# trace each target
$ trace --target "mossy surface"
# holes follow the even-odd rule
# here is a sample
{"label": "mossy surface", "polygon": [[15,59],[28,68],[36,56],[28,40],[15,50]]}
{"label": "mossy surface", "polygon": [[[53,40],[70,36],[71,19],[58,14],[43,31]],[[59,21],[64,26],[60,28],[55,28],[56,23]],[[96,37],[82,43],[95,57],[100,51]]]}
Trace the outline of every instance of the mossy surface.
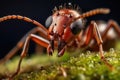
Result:
{"label": "mossy surface", "polygon": [[[59,58],[57,57],[56,56],[56,51],[53,56],[43,55],[35,55],[29,56],[23,60],[21,68],[21,72],[13,79],[16,80],[119,80],[120,78],[120,50],[114,50],[112,47],[109,51],[105,52],[105,57],[112,66],[113,64],[114,69],[112,72],[101,60],[99,54],[99,52],[89,52],[91,51],[81,52],[77,51],[73,52],[65,52],[65,54],[64,56]],[[0,65],[0,79],[5,78],[7,78],[5,77],[14,73],[17,67],[18,61],[19,61],[19,57],[16,57],[6,63],[2,65]],[[63,74],[63,71],[59,68],[61,68],[66,71],[67,77]],[[75,54],[77,55],[72,55]]]}

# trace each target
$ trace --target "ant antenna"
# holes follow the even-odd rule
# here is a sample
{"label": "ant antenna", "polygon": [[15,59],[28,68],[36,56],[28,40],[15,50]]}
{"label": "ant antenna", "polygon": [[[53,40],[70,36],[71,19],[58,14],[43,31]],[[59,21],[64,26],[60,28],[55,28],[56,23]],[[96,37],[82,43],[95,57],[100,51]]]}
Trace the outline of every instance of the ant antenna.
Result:
{"label": "ant antenna", "polygon": [[110,9],[106,8],[97,8],[99,9],[95,9],[84,13],[78,17],[74,19],[74,21],[81,18],[84,18],[92,16],[99,14],[106,14],[110,13]]}

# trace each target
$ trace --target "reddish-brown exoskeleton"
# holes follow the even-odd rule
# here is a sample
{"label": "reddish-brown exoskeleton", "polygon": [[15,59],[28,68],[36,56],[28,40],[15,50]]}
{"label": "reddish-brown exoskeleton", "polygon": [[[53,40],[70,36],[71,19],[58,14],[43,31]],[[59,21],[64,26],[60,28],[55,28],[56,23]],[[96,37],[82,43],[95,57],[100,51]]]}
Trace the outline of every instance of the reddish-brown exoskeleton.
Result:
{"label": "reddish-brown exoskeleton", "polygon": [[[85,28],[84,21],[85,18],[99,14],[107,14],[111,11],[109,9],[105,8],[100,8],[89,11],[85,13],[79,13],[76,9],[77,6],[68,5],[68,7],[65,6],[58,9],[55,6],[54,13],[46,19],[46,28],[38,22],[29,18],[18,15],[10,15],[0,18],[0,22],[11,19],[17,19],[26,21],[34,24],[39,27],[33,29],[24,36],[18,43],[15,48],[14,47],[3,60],[0,61],[3,62],[7,60],[13,56],[19,49],[23,47],[23,48],[19,62],[17,69],[17,70],[11,77],[11,78],[18,74],[18,73],[20,70],[21,63],[23,58],[26,56],[29,47],[29,43],[31,39],[32,40],[38,44],[42,46],[47,48],[47,53],[50,55],[52,55],[54,51],[55,47],[56,48],[58,49],[58,53],[57,56],[59,57],[63,55],[67,47],[70,46],[72,47],[72,45],[77,44],[77,45],[79,48],[83,48],[87,46],[92,40],[96,42],[99,49],[101,59],[108,67],[112,69],[112,67],[107,61],[104,57],[103,48],[102,43],[103,45],[103,41],[106,41],[108,35],[107,32],[108,32],[110,28],[114,28],[117,33],[120,34],[120,30],[118,25],[115,21],[111,20],[108,23],[103,31],[100,29],[99,31],[99,26],[97,25],[95,21],[91,21],[90,26],[89,24],[87,28]],[[90,47],[95,47],[97,46],[93,45],[95,43],[92,43]],[[34,34],[38,32],[42,35],[36,35],[36,34]],[[50,29],[47,29],[48,28]]]}

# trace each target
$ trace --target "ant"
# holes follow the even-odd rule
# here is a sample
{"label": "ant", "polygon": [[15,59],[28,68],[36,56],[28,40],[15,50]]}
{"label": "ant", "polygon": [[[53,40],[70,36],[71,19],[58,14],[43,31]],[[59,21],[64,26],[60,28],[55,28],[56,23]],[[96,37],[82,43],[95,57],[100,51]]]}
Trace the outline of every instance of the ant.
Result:
{"label": "ant", "polygon": [[[107,14],[111,11],[107,8],[100,8],[92,10],[89,11],[84,13],[80,13],[77,5],[73,5],[69,4],[67,5],[59,6],[59,8],[55,7],[52,15],[48,17],[45,23],[46,26],[45,27],[41,24],[38,22],[27,17],[22,16],[18,15],[11,15],[5,16],[0,18],[0,22],[12,19],[16,19],[21,20],[32,23],[33,24],[37,26],[37,27],[28,32],[17,44],[8,54],[7,56],[0,61],[2,63],[10,59],[17,51],[23,47],[17,69],[16,72],[9,78],[11,79],[19,73],[20,69],[21,63],[23,59],[26,55],[29,47],[29,43],[31,39],[32,40],[36,43],[46,48],[49,55],[52,56],[53,53],[55,48],[59,49],[58,50],[58,52],[57,56],[60,57],[62,56],[67,48],[72,46],[77,45],[78,48],[86,48],[87,46],[91,46],[89,47],[94,50],[96,47],[99,49],[99,53],[102,61],[111,69],[113,69],[113,66],[110,64],[108,62],[105,58],[104,55],[103,47],[103,43],[108,41],[108,31],[112,28],[119,34],[120,34],[120,29],[118,24],[113,20],[111,20],[107,23],[106,24],[105,22],[106,26],[101,26],[104,27],[104,30],[99,28],[101,27],[99,25],[103,24],[104,23],[98,22],[98,25],[95,21],[91,21],[91,22],[86,28],[85,25],[85,18],[99,14]],[[36,35],[36,34],[34,34],[38,32],[42,35]],[[111,37],[109,35],[109,39],[110,38],[112,38],[112,34]],[[93,43],[90,42],[94,41],[93,42]]]}

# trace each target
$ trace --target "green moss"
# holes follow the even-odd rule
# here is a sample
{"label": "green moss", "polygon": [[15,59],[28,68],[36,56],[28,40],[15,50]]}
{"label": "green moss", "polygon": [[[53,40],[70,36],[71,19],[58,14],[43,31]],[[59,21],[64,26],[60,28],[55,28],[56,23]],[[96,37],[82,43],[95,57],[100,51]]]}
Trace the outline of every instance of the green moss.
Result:
{"label": "green moss", "polygon": [[[72,52],[71,53],[65,52],[65,54],[64,56],[60,58],[56,57],[56,53],[52,56],[51,57],[47,55],[35,55],[28,57],[23,60],[20,74],[19,74],[13,79],[18,80],[119,80],[120,78],[120,73],[119,75],[120,69],[120,50],[115,50],[112,48],[107,52],[105,52],[105,56],[109,63],[113,65],[115,69],[112,72],[101,60],[98,52],[93,52],[87,51],[83,53],[79,52],[80,53],[73,56],[71,56]],[[7,77],[4,75],[13,74],[15,71],[18,63],[19,57],[17,57],[13,59],[5,64],[1,65],[0,66],[0,78]],[[66,71],[67,75],[67,77],[63,76],[63,73],[61,69],[59,68],[63,68]],[[73,53],[75,54],[75,52]]]}

